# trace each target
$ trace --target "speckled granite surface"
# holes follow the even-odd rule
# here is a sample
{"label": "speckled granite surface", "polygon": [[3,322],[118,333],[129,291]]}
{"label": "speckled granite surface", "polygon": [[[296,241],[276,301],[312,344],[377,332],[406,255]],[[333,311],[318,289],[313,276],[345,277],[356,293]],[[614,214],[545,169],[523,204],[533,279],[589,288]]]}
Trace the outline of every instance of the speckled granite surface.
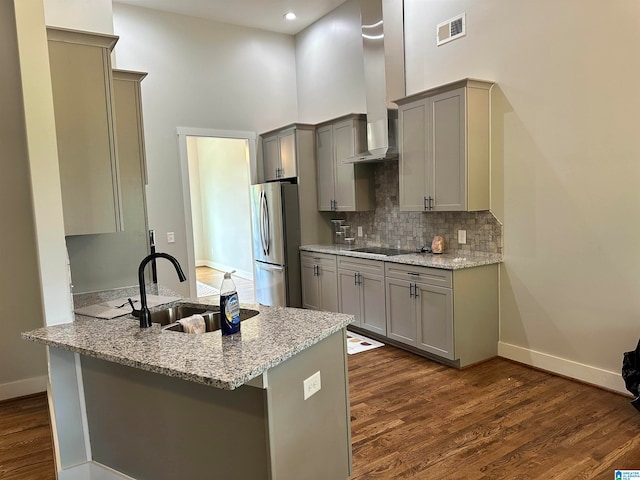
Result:
{"label": "speckled granite surface", "polygon": [[[355,319],[352,315],[290,308],[243,305],[243,307],[259,310],[260,314],[242,322],[240,335],[222,337],[220,331],[198,334],[188,334],[161,329],[158,323],[147,329],[140,329],[138,319],[130,315],[107,320],[76,315],[74,322],[42,328],[21,334],[23,339],[32,341],[132,367],[224,389],[232,390],[345,327]],[[118,298],[124,294],[120,289],[95,295],[94,300],[102,301]],[[208,305],[193,299],[184,300],[150,310],[158,310],[177,303],[184,303],[192,305]],[[161,289],[157,293],[163,295],[176,295],[171,290]]]}
{"label": "speckled granite surface", "polygon": [[300,247],[300,250],[311,252],[332,254],[376,260],[381,260],[388,262],[452,270],[468,268],[499,263],[502,263],[502,254],[480,253],[460,255],[450,254],[410,254],[389,256],[352,251],[348,247],[344,247],[337,245],[306,245]]}

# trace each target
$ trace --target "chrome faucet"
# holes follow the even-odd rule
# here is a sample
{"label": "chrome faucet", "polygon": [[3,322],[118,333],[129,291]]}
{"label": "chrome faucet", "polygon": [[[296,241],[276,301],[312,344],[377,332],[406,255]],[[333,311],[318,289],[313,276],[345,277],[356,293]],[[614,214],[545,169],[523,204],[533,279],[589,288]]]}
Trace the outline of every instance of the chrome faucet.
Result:
{"label": "chrome faucet", "polygon": [[[170,261],[175,267],[180,282],[184,282],[186,278],[180,265],[177,259],[169,254],[159,252],[157,253],[153,253],[144,258],[141,262],[138,269],[138,274],[140,297],[141,305],[140,310],[133,309],[132,313],[135,316],[140,318],[140,328],[147,328],[151,327],[151,314],[148,308],[147,304],[146,289],[144,275],[144,271],[147,264],[152,260],[156,258],[164,258]],[[130,301],[132,309],[133,305]]]}

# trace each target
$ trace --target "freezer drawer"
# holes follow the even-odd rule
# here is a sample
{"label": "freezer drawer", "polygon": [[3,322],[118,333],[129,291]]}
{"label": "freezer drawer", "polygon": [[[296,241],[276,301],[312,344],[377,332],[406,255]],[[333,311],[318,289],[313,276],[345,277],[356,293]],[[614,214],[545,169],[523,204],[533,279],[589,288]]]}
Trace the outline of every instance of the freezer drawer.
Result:
{"label": "freezer drawer", "polygon": [[284,266],[266,264],[259,262],[255,262],[255,278],[256,300],[260,305],[275,306],[287,306],[286,275],[286,270]]}

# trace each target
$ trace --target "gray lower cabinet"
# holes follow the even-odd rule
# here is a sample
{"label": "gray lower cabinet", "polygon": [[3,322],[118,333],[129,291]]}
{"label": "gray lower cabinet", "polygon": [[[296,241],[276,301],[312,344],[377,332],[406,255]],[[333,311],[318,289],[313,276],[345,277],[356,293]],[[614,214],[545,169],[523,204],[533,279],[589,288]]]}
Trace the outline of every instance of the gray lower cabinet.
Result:
{"label": "gray lower cabinet", "polygon": [[387,314],[387,337],[391,339],[452,362],[457,366],[462,367],[496,356],[498,337],[498,266],[494,264],[453,271],[399,264],[385,263],[385,275]]}
{"label": "gray lower cabinet", "polygon": [[338,292],[339,312],[353,314],[355,318],[354,325],[381,335],[386,335],[387,331],[385,311],[385,291],[384,262],[380,261],[361,259],[351,257],[337,256],[338,268]]}
{"label": "gray lower cabinet", "polygon": [[303,307],[309,309],[339,312],[338,299],[338,286],[336,256],[329,254],[322,254],[307,252],[301,252],[301,267],[302,297]]}
{"label": "gray lower cabinet", "polygon": [[399,346],[408,345],[409,349],[457,367],[464,367],[497,356],[498,337],[498,265],[494,264],[454,270],[449,270],[304,251],[301,254],[303,301],[304,308],[340,312],[355,315],[353,326],[388,338]]}

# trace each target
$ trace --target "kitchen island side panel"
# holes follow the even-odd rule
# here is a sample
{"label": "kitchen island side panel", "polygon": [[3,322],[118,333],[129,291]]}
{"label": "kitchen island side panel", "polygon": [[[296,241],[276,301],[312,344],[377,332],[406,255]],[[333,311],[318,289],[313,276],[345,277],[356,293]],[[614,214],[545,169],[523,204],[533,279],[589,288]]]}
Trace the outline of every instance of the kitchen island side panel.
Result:
{"label": "kitchen island side panel", "polygon": [[170,478],[183,478],[193,480],[218,478],[228,480],[269,479],[265,410],[266,390],[244,386],[232,391],[224,390],[112,363],[82,355],[82,367],[87,413],[93,460],[139,480],[154,480]]}
{"label": "kitchen island side panel", "polygon": [[[346,345],[346,330],[343,329],[276,367],[268,371],[268,413],[269,433],[272,458],[273,479],[282,480],[346,480],[351,472],[351,440]],[[304,381],[320,371],[320,389],[305,400],[304,396]]]}

